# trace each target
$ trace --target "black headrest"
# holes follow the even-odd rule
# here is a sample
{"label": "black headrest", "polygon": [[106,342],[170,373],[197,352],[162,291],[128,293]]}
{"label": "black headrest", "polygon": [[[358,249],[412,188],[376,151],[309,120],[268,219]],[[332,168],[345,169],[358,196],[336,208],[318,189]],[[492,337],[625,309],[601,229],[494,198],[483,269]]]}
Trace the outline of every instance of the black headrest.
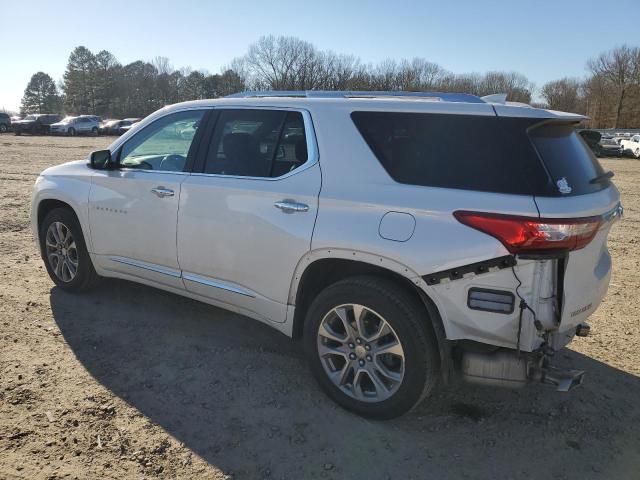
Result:
{"label": "black headrest", "polygon": [[223,146],[225,157],[229,159],[244,158],[255,155],[259,152],[259,145],[250,133],[242,133],[237,133],[226,134],[223,139]]}

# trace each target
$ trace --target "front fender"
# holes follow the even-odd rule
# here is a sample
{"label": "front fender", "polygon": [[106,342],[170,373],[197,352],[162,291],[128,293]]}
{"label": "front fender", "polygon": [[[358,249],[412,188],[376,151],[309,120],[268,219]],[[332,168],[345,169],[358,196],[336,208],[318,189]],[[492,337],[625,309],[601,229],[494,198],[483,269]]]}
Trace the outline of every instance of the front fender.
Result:
{"label": "front fender", "polygon": [[88,202],[91,185],[90,180],[86,178],[78,178],[62,176],[51,176],[43,175],[38,177],[34,186],[32,197],[30,219],[32,233],[34,237],[38,251],[40,251],[39,232],[38,215],[40,207],[45,200],[55,200],[69,205],[76,215],[79,221],[89,253],[93,251],[89,226],[88,207]]}

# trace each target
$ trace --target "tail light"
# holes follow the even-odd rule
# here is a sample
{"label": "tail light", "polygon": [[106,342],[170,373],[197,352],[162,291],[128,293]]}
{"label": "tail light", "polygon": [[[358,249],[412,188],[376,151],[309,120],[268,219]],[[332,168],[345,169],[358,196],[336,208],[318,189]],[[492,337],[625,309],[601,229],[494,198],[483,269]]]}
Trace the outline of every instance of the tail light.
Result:
{"label": "tail light", "polygon": [[570,219],[545,219],[466,211],[457,211],[453,213],[457,220],[464,224],[496,238],[513,254],[532,252],[542,252],[552,250],[576,250],[585,247],[595,236],[602,222],[602,216]]}

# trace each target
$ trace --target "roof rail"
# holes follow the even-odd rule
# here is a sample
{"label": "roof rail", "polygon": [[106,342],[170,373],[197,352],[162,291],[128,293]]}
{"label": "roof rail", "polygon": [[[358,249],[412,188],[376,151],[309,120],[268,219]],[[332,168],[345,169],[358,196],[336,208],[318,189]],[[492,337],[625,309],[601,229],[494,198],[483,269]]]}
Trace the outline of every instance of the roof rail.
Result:
{"label": "roof rail", "polygon": [[396,97],[405,98],[428,99],[450,102],[481,103],[486,103],[483,99],[474,95],[462,93],[428,92],[394,91],[345,91],[302,90],[298,91],[248,91],[231,94],[224,98],[253,98],[276,97],[311,98],[392,98]]}

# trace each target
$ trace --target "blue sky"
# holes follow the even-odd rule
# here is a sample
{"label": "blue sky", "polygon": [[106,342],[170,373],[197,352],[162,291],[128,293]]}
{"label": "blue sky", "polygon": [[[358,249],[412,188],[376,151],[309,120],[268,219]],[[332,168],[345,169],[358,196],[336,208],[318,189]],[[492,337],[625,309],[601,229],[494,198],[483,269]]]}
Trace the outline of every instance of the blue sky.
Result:
{"label": "blue sky", "polygon": [[443,1],[321,1],[317,2],[248,0],[228,2],[186,0],[168,1],[51,2],[30,0],[7,2],[0,11],[3,45],[0,49],[0,108],[17,109],[25,87],[31,75],[40,70],[49,73],[56,81],[62,78],[70,50],[81,44],[95,51],[109,49],[123,64],[139,59],[148,60],[159,55],[168,57],[176,68],[189,66],[215,73],[233,58],[244,54],[250,43],[267,34],[295,36],[311,42],[319,48],[357,55],[366,63],[391,58],[425,57],[456,73],[495,70],[516,70],[526,75],[539,86],[547,81],[565,76],[583,77],[587,59],[603,51],[624,43],[640,45],[638,0],[617,0],[608,11],[607,1],[580,0]]}

